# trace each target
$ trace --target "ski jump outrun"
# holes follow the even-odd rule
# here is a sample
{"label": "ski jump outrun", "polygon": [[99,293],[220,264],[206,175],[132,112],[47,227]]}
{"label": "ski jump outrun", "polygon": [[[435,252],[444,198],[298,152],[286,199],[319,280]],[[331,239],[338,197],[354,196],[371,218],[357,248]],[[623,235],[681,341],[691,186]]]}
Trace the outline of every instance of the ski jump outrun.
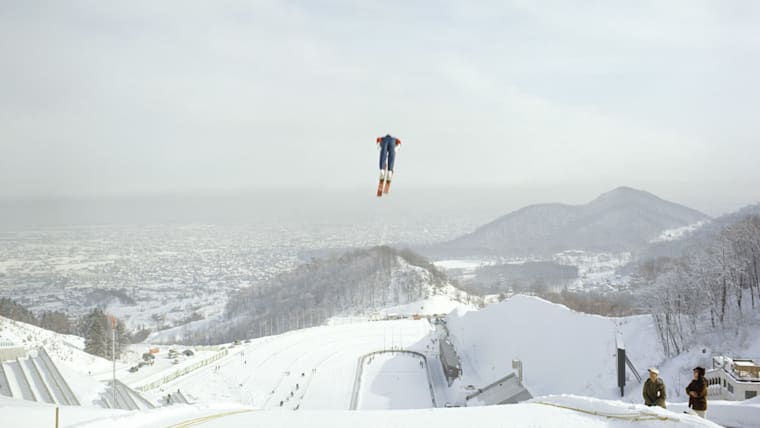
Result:
{"label": "ski jump outrun", "polygon": [[380,171],[379,178],[379,182],[377,190],[377,196],[381,197],[383,193],[387,194],[389,192],[391,180],[393,176],[396,151],[400,148],[401,141],[387,133],[384,137],[378,137],[376,140],[377,146],[380,153],[379,164]]}

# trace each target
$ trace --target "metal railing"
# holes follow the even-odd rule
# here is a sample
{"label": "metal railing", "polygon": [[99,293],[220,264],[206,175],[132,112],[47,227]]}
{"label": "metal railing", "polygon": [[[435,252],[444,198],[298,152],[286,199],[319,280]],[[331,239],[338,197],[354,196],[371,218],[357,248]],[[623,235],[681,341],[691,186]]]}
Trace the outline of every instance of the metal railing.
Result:
{"label": "metal railing", "polygon": [[142,392],[146,392],[160,387],[178,378],[208,365],[228,355],[229,351],[225,349],[218,352],[212,356],[191,365],[175,371],[154,381],[141,385],[133,387],[136,391]]}

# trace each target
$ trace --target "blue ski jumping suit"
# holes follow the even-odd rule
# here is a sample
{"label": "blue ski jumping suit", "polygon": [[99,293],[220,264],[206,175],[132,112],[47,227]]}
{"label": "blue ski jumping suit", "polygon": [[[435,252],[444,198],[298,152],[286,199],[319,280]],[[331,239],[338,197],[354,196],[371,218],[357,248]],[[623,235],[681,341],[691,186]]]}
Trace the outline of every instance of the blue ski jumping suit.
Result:
{"label": "blue ski jumping suit", "polygon": [[380,144],[380,150],[379,169],[393,171],[394,166],[396,145],[397,146],[401,144],[400,140],[389,135],[382,137],[378,137],[376,142]]}

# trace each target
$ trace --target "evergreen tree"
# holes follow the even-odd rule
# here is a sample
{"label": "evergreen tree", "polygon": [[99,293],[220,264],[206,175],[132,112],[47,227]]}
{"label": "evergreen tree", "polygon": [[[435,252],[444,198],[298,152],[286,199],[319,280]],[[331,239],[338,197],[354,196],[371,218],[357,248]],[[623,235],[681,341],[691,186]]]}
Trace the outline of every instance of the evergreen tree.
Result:
{"label": "evergreen tree", "polygon": [[13,320],[30,324],[37,325],[38,323],[37,319],[32,312],[23,306],[8,298],[2,297],[4,298],[0,298],[0,315]]}
{"label": "evergreen tree", "polygon": [[85,339],[85,352],[106,358],[110,355],[109,340],[105,314],[97,308],[83,319],[83,331]]}
{"label": "evergreen tree", "polygon": [[67,316],[61,312],[50,312],[50,311],[42,314],[39,321],[39,326],[42,328],[64,334],[73,334],[73,329],[71,323]]}
{"label": "evergreen tree", "polygon": [[[80,332],[85,338],[85,351],[94,355],[100,356],[107,359],[111,359],[114,350],[112,340],[113,336],[111,316],[107,315],[100,309],[96,308],[93,312],[84,317],[80,325]],[[116,359],[120,357],[130,343],[128,334],[125,325],[122,320],[117,320],[116,325]]]}

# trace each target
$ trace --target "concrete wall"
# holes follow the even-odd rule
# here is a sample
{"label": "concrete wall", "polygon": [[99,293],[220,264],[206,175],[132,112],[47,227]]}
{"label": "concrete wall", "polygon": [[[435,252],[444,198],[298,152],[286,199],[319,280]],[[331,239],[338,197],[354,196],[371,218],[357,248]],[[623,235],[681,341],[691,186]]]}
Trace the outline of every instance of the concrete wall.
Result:
{"label": "concrete wall", "polygon": [[15,360],[18,358],[24,358],[26,355],[26,350],[22,347],[15,346],[17,347],[0,347],[0,361],[10,361]]}

